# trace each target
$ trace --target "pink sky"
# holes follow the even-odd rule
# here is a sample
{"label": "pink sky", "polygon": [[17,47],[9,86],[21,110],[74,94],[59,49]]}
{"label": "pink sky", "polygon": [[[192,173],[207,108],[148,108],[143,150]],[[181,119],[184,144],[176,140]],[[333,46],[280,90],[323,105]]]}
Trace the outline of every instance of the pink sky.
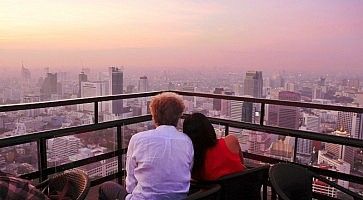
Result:
{"label": "pink sky", "polygon": [[122,65],[134,67],[143,66],[183,67],[187,68],[223,66],[237,68],[269,69],[273,68],[289,70],[330,69],[344,70],[348,68],[363,71],[363,4],[362,0],[329,0],[279,1],[261,0],[239,1],[195,0],[175,1],[153,0],[146,1],[136,0],[117,0],[112,1],[80,0],[51,1],[45,0],[1,0],[0,5],[0,68],[11,67],[19,67],[22,60],[30,67],[54,66],[68,68],[81,65],[92,67],[112,65]]}

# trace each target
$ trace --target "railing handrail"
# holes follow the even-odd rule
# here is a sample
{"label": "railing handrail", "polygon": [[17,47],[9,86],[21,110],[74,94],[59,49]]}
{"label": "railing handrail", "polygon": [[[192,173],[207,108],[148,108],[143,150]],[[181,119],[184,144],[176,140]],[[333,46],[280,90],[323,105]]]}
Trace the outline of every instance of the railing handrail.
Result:
{"label": "railing handrail", "polygon": [[[44,155],[47,139],[80,133],[116,127],[118,137],[117,142],[119,147],[121,147],[121,126],[147,121],[151,121],[151,115],[147,115],[116,120],[98,123],[98,111],[97,106],[99,102],[105,101],[154,96],[165,91],[153,91],[153,92],[113,95],[98,97],[81,98],[66,100],[43,102],[20,104],[6,105],[0,106],[0,112],[7,112],[19,110],[23,110],[80,104],[87,103],[94,103],[95,107],[95,122],[91,124],[54,130],[50,130],[24,135],[0,139],[0,148],[10,146],[32,142],[37,142],[38,146],[38,165],[45,167],[22,177],[29,177],[27,178],[43,177],[54,173],[56,169],[48,168]],[[226,131],[229,127],[233,127],[295,137],[334,143],[363,148],[363,140],[352,138],[348,138],[332,135],[318,134],[314,132],[288,129],[277,127],[267,126],[260,122],[260,124],[253,124],[249,123],[217,118],[209,118],[213,123],[226,125]],[[260,103],[262,108],[261,112],[264,112],[264,106],[268,104],[327,110],[331,110],[347,112],[363,113],[363,108],[309,103],[254,98],[250,97],[233,96],[195,92],[189,92],[172,90],[167,92],[174,92],[186,96],[212,98]],[[114,155],[125,151],[125,149],[119,149],[93,158],[88,158],[59,166],[61,170],[69,169],[75,166],[80,166],[104,159],[112,158],[117,156],[120,162],[122,155]],[[350,180],[354,182],[359,182],[363,180],[363,177],[356,176],[339,172],[330,171],[326,173],[339,178]],[[93,183],[101,182],[103,180],[112,180],[112,175],[97,180]],[[118,174],[124,174],[121,163]],[[259,154],[254,157],[261,157]],[[251,153],[245,153],[251,156]],[[315,169],[320,171],[322,169]]]}
{"label": "railing handrail", "polygon": [[0,112],[7,112],[12,111],[33,109],[53,107],[61,106],[65,106],[79,104],[90,103],[115,100],[154,96],[163,92],[173,92],[177,93],[181,95],[220,99],[242,101],[265,104],[276,105],[291,106],[293,107],[310,108],[325,110],[339,111],[348,112],[359,113],[363,113],[363,107],[357,107],[334,105],[323,104],[313,103],[281,100],[268,99],[249,97],[207,93],[199,92],[190,92],[175,90],[162,90],[158,91],[155,91],[138,93],[124,94],[90,97],[69,99],[50,101],[27,103],[12,104],[4,105],[0,105]]}
{"label": "railing handrail", "polygon": [[124,94],[113,95],[101,96],[89,97],[79,98],[69,99],[50,101],[38,102],[26,103],[12,104],[4,105],[0,105],[0,112],[4,112],[26,110],[44,108],[63,106],[75,105],[79,104],[92,103],[106,101],[116,100],[127,99],[143,97],[155,96],[156,95],[163,92],[164,91],[153,91],[149,92],[138,93]]}
{"label": "railing handrail", "polygon": [[330,105],[314,103],[303,102],[293,101],[282,100],[268,99],[259,98],[251,97],[238,96],[219,94],[215,94],[200,92],[190,92],[175,90],[171,90],[168,92],[174,92],[180,94],[180,95],[191,96],[210,98],[222,99],[229,100],[244,101],[248,102],[265,104],[276,105],[288,106],[306,108],[311,108],[325,110],[339,111],[348,112],[359,113],[363,113],[363,107],[340,106],[338,105]]}

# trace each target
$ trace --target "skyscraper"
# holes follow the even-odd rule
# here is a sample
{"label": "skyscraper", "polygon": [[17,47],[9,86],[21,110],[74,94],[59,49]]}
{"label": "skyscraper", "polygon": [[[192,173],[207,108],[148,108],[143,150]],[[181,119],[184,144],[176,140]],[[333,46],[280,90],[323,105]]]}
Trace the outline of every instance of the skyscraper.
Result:
{"label": "skyscraper", "polygon": [[57,73],[47,73],[47,75],[44,80],[41,87],[40,91],[42,98],[42,100],[49,100],[52,94],[57,94]]}
{"label": "skyscraper", "polygon": [[[110,67],[109,70],[110,77],[110,81],[111,91],[112,95],[123,94],[123,71],[117,67]],[[112,103],[112,113],[116,115],[121,115],[123,112],[123,100],[113,100]]]}
{"label": "skyscraper", "polygon": [[79,75],[79,88],[78,97],[81,97],[81,87],[82,89],[81,83],[83,82],[87,82],[88,80],[87,75],[83,72],[82,71]]}
{"label": "skyscraper", "polygon": [[[79,97],[89,97],[102,96],[107,95],[107,89],[108,85],[106,81],[90,82],[84,81],[82,82],[81,83],[81,96]],[[103,101],[99,103],[99,112],[110,112],[110,102],[108,101]],[[94,105],[92,104],[80,104],[79,106],[80,110],[94,112]]]}
{"label": "skyscraper", "polygon": [[[232,116],[231,115],[231,101],[229,100],[221,99],[221,115],[228,117]],[[231,91],[226,91],[225,90],[224,95],[234,95],[235,93]]]}
{"label": "skyscraper", "polygon": [[[269,104],[268,119],[268,123],[269,125],[278,126],[283,128],[298,129],[299,125],[299,108],[295,107],[288,106],[270,105]],[[281,91],[278,96],[280,101],[281,100],[296,101],[300,101],[301,97],[299,93],[292,92],[288,91]]]}
{"label": "skyscraper", "polygon": [[240,121],[242,120],[242,108],[243,102],[239,101],[231,100],[230,103],[231,113],[230,111],[231,120]]}
{"label": "skyscraper", "polygon": [[253,110],[254,110],[253,107],[253,103],[251,102],[246,102],[246,101],[242,103],[242,120],[243,122],[247,122],[252,123],[253,121],[253,116],[254,118],[253,113],[254,113]]}
{"label": "skyscraper", "polygon": [[149,85],[147,76],[142,76],[138,81],[138,91],[141,92],[145,92],[149,91]]}
{"label": "skyscraper", "polygon": [[[213,110],[216,110],[221,111],[221,99],[214,98],[213,101]],[[222,94],[224,90],[224,88],[215,88],[213,92],[215,94]]]}
{"label": "skyscraper", "polygon": [[21,72],[21,76],[22,86],[25,90],[26,89],[30,87],[31,75],[31,73],[29,69],[24,67],[23,63],[22,65]]}
{"label": "skyscraper", "polygon": [[262,75],[262,71],[248,71],[247,73],[246,71],[246,76],[244,82],[244,95],[250,95],[256,98],[261,98],[262,96],[263,80]]}
{"label": "skyscraper", "polygon": [[338,129],[342,129],[348,132],[348,133],[351,137],[359,139],[363,139],[363,116],[361,113],[343,112],[339,111],[338,114],[337,127]]}

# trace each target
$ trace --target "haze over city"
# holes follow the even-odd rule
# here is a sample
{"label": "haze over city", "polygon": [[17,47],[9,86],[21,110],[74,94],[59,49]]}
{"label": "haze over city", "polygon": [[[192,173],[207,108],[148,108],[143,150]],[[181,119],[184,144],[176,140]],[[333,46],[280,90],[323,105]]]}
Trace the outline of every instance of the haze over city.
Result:
{"label": "haze over city", "polygon": [[14,1],[6,0],[0,2],[0,69],[19,68],[22,60],[31,69],[50,67],[66,69],[85,66],[93,68],[99,68],[111,65],[125,65],[131,68],[148,69],[162,68],[167,69],[182,68],[180,69],[192,68],[211,69],[218,67],[234,70],[242,69],[269,70],[312,71],[323,72],[327,69],[338,72],[348,68],[354,72],[362,72],[363,55],[363,4],[360,0],[338,1],[213,1],[134,1],[55,1]]}
{"label": "haze over city", "polygon": [[[185,164],[167,165],[175,161],[178,154],[193,144],[194,158],[193,163],[208,152],[218,152],[210,158],[217,160],[232,152],[237,166],[250,168],[265,164],[264,181],[252,181],[261,184],[273,179],[267,175],[268,168],[278,162],[297,164],[328,178],[333,182],[358,194],[363,194],[363,0],[309,0],[299,1],[277,0],[225,0],[186,0],[182,1],[164,0],[111,0],[105,1],[87,0],[0,0],[0,178],[3,171],[9,176],[41,180],[68,169],[81,169],[92,182],[87,199],[95,199],[101,183],[116,179],[121,183],[130,174],[130,165],[140,166],[132,151],[151,156],[150,167],[158,157],[165,159],[157,166],[167,178],[181,175],[164,169],[177,169]],[[182,137],[188,142],[179,147],[176,141],[162,142],[173,147],[161,148],[155,153],[149,153],[157,148],[141,144],[146,151],[135,151],[141,140],[132,142],[132,138],[143,138],[142,132],[164,126],[181,131],[174,136]],[[225,138],[232,136],[235,152],[227,146],[221,150],[215,150],[213,145],[198,153],[198,144],[193,139],[193,133],[209,133],[200,140],[207,144],[205,137],[224,145]],[[334,188],[314,179],[310,187],[314,193],[340,199],[347,199],[346,195]],[[206,131],[185,131],[183,127],[194,113],[204,116],[195,123],[209,126]],[[274,184],[268,184],[269,189],[256,190],[256,196],[267,193],[272,200]],[[204,159],[199,159],[202,171],[213,165]],[[165,101],[154,96],[167,91],[176,94],[167,94]],[[173,118],[173,123],[157,122],[158,118]],[[173,158],[169,160],[160,153],[166,149]],[[171,105],[178,113],[174,117],[167,107]],[[153,181],[153,185],[169,185],[169,180],[162,184]],[[193,173],[185,181],[190,194],[189,180]],[[194,167],[187,167],[185,171],[191,173]],[[158,133],[157,140],[144,141],[163,141]],[[285,179],[292,180],[291,173]],[[225,171],[216,167],[216,172]]]}

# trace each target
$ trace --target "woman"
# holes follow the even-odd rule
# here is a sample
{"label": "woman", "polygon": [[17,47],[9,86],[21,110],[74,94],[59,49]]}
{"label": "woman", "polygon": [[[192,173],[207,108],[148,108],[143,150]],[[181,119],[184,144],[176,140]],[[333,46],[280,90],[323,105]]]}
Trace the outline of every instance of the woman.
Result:
{"label": "woman", "polygon": [[243,164],[243,159],[238,141],[236,137],[232,135],[229,135],[224,138],[218,139],[216,138],[216,134],[214,128],[205,115],[198,113],[193,113],[184,120],[183,127],[183,132],[191,138],[194,149],[194,163],[192,171],[192,178],[199,180],[215,180],[225,175],[242,171],[246,168]]}

